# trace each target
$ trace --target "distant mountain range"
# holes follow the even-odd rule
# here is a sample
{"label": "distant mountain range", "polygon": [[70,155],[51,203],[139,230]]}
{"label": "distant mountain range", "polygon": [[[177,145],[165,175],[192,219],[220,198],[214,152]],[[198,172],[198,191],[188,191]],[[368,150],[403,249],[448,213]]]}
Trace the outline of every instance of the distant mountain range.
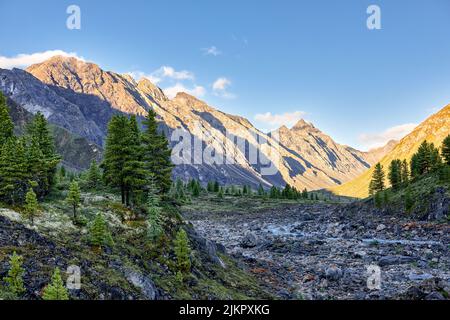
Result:
{"label": "distant mountain range", "polygon": [[[448,105],[441,110],[427,119],[418,126],[409,134],[405,137],[389,152],[379,161],[383,166],[386,173],[392,160],[397,159],[410,161],[411,157],[418,149],[421,143],[425,140],[433,143],[438,147],[440,147],[445,137],[450,134],[450,105]],[[331,189],[335,193],[342,195],[362,198],[368,196],[369,185],[373,171],[373,168],[364,173],[356,179]]]}
{"label": "distant mountain range", "polygon": [[[130,76],[102,70],[98,65],[71,58],[56,56],[42,63],[30,66],[27,70],[0,70],[0,90],[19,106],[31,113],[42,112],[53,125],[73,135],[72,142],[81,138],[78,142],[86,147],[86,142],[97,150],[90,155],[97,158],[106,137],[108,120],[116,113],[135,114],[141,120],[151,108],[157,113],[161,131],[169,137],[178,129],[182,129],[191,134],[193,138],[202,140],[201,149],[205,152],[214,147],[232,160],[232,164],[189,163],[177,165],[173,174],[184,179],[196,178],[202,181],[217,180],[223,184],[275,185],[282,186],[288,183],[300,189],[306,188],[310,190],[336,186],[358,177],[391,150],[397,143],[392,141],[384,148],[364,152],[339,144],[311,124],[301,120],[291,129],[283,126],[279,130],[279,144],[273,133],[263,133],[256,128],[245,118],[224,113],[185,93],[178,93],[174,99],[168,99],[162,90],[145,78],[138,82]],[[265,174],[261,162],[253,163],[249,151],[252,147],[257,148],[260,160],[270,160],[277,170],[277,174]],[[74,157],[67,156],[66,164],[79,168],[86,167],[86,159],[81,163]],[[230,134],[247,141],[243,148],[231,141]],[[70,153],[70,149],[79,149],[73,145],[69,148],[65,148],[64,153]],[[171,142],[173,147],[177,142]]]}

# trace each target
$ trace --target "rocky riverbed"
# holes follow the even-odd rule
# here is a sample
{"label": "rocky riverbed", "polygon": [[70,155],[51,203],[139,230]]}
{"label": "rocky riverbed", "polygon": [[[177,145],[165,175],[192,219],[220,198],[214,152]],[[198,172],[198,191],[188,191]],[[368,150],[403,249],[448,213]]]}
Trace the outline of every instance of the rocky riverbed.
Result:
{"label": "rocky riverbed", "polygon": [[201,235],[224,246],[226,250],[241,261],[242,266],[258,276],[267,288],[283,299],[448,299],[450,291],[450,257],[449,253],[450,237],[450,226],[448,222],[414,221],[403,216],[384,215],[380,213],[347,210],[348,206],[325,204],[302,204],[287,207],[247,213],[239,212],[185,212],[183,216],[190,221]]}

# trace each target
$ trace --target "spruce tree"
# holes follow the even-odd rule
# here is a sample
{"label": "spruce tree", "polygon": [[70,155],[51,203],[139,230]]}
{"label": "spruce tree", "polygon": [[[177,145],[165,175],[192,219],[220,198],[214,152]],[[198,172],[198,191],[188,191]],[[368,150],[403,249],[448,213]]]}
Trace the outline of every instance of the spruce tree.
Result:
{"label": "spruce tree", "polygon": [[400,187],[402,183],[402,163],[400,160],[396,159],[391,161],[391,165],[390,163],[388,177],[391,185],[394,190],[398,190]]}
{"label": "spruce tree", "polygon": [[54,271],[51,282],[44,290],[42,296],[43,300],[69,300],[69,295],[61,277],[60,271],[58,267],[57,266]]}
{"label": "spruce tree", "polygon": [[195,197],[199,197],[201,189],[200,183],[197,181],[195,181],[194,185],[193,183],[192,192],[192,196]]}
{"label": "spruce tree", "polygon": [[37,215],[39,211],[39,206],[36,195],[32,188],[30,188],[26,195],[25,204],[25,213],[27,217],[31,222],[32,225],[34,225],[34,220]]}
{"label": "spruce tree", "polygon": [[24,268],[22,267],[23,261],[22,257],[13,252],[13,254],[10,258],[9,265],[10,263],[10,268],[4,280],[7,283],[9,291],[18,297],[24,293],[25,289],[23,281],[23,276],[25,272]]}
{"label": "spruce tree", "polygon": [[260,183],[258,187],[258,194],[259,196],[263,196],[265,195],[265,191],[261,183]]}
{"label": "spruce tree", "polygon": [[14,137],[7,140],[2,147],[0,154],[0,197],[3,201],[13,205],[19,203],[23,203],[28,186],[28,182],[30,177],[28,171],[25,152],[24,139],[22,138],[16,138]]}
{"label": "spruce tree", "polygon": [[370,186],[370,190],[369,190],[372,194],[375,193],[375,194],[379,192],[384,190],[385,186],[385,175],[383,170],[383,166],[379,163],[375,164],[375,168],[372,176],[372,180]]}
{"label": "spruce tree", "polygon": [[120,188],[122,203],[128,205],[130,204],[129,193],[130,195],[130,187],[128,177],[128,175],[132,172],[130,162],[134,161],[134,149],[129,146],[132,144],[132,136],[130,124],[128,118],[123,115],[114,115],[111,119],[108,126],[108,133],[105,146],[104,159],[101,165],[104,171],[105,182],[109,185]]}
{"label": "spruce tree", "polygon": [[160,202],[159,191],[155,185],[152,179],[149,186],[147,203],[148,217],[147,221],[148,225],[147,233],[150,240],[155,240],[159,238],[163,233],[162,220],[162,214],[161,216],[162,208],[159,206]]}
{"label": "spruce tree", "polygon": [[129,118],[129,141],[127,147],[131,155],[127,162],[125,162],[125,166],[123,169],[125,177],[125,182],[127,186],[126,195],[128,200],[127,204],[128,206],[131,202],[138,204],[141,202],[143,194],[143,190],[149,176],[148,172],[144,169],[144,165],[143,158],[144,160],[143,146],[141,143],[141,133],[135,116],[134,115]]}
{"label": "spruce tree", "polygon": [[76,213],[77,209],[80,204],[81,200],[81,194],[80,189],[78,183],[74,180],[70,185],[68,194],[66,198],[67,203],[72,206],[73,212],[73,217],[75,221],[76,219]]}
{"label": "spruce tree", "polygon": [[441,150],[442,157],[447,165],[450,165],[450,135],[449,135],[443,140],[442,145],[442,152]]}
{"label": "spruce tree", "polygon": [[90,228],[90,244],[95,247],[112,246],[114,243],[111,235],[108,229],[108,226],[104,218],[103,214],[98,213],[95,218]]}
{"label": "spruce tree", "polygon": [[92,160],[87,176],[88,187],[92,189],[96,189],[100,186],[101,182],[101,172],[96,160]]}
{"label": "spruce tree", "polygon": [[188,236],[184,229],[180,229],[177,233],[176,238],[174,241],[174,249],[177,260],[177,264],[178,270],[184,273],[189,273],[191,268],[190,255],[191,250],[189,244]]}
{"label": "spruce tree", "polygon": [[215,193],[219,192],[220,186],[218,181],[216,179],[214,182],[213,190]]}
{"label": "spruce tree", "polygon": [[47,188],[44,192],[44,194],[48,194],[49,191],[54,182],[54,176],[56,172],[56,168],[61,159],[59,155],[56,153],[54,140],[52,135],[47,121],[42,113],[38,112],[35,116],[32,122],[28,125],[27,132],[31,139],[35,141],[39,146],[40,150],[42,153],[45,163],[45,167],[47,179]]}
{"label": "spruce tree", "polygon": [[10,116],[9,113],[7,105],[5,96],[0,92],[0,149],[4,143],[9,139],[13,137],[13,135],[14,125]]}
{"label": "spruce tree", "polygon": [[401,180],[403,185],[407,185],[409,183],[409,179],[410,173],[409,174],[408,164],[405,158],[402,162],[401,167]]}
{"label": "spruce tree", "polygon": [[158,125],[156,119],[156,113],[150,109],[144,122],[145,129],[142,134],[143,152],[143,159],[145,163],[145,169],[155,177],[157,185],[162,193],[166,193],[170,190],[173,165],[170,158],[171,156],[171,151],[168,145],[168,141],[164,135],[158,133]]}

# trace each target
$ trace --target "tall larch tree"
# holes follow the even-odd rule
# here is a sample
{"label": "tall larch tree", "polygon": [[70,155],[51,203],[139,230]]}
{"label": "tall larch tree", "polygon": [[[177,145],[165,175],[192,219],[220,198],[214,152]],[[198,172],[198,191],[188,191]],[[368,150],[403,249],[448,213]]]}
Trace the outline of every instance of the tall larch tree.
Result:
{"label": "tall larch tree", "polygon": [[14,125],[10,116],[9,113],[7,105],[5,96],[0,92],[0,148],[9,138],[13,137],[14,133],[13,134],[14,126]]}
{"label": "tall larch tree", "polygon": [[441,153],[445,163],[448,165],[450,165],[450,135],[448,135],[443,141],[442,145],[442,149]]}
{"label": "tall larch tree", "polygon": [[145,129],[142,135],[143,150],[144,154],[145,169],[149,171],[154,177],[157,185],[161,193],[167,193],[170,189],[172,182],[171,177],[173,166],[170,158],[171,156],[171,152],[166,137],[162,134],[158,133],[158,125],[156,119],[156,114],[152,109],[148,113],[144,122]]}
{"label": "tall larch tree", "polygon": [[378,162],[375,166],[375,167],[370,185],[370,193],[375,194],[385,189],[385,175],[383,170],[383,166],[379,163]]}

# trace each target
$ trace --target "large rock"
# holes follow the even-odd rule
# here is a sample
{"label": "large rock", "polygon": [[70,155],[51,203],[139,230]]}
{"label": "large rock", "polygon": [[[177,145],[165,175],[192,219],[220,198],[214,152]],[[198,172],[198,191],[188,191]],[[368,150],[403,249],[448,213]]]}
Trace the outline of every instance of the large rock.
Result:
{"label": "large rock", "polygon": [[241,242],[241,246],[244,248],[252,248],[257,246],[259,241],[258,240],[257,236],[254,233],[248,232],[244,237]]}

